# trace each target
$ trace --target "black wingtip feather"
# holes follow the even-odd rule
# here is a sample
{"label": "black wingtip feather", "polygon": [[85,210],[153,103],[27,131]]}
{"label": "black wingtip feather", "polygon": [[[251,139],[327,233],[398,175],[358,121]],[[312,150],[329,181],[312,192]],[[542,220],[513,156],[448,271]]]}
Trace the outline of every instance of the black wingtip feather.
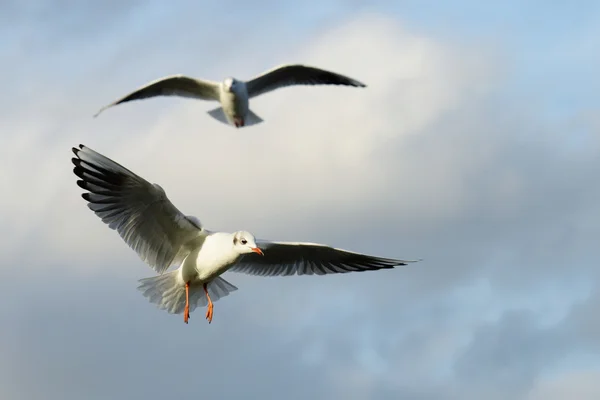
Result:
{"label": "black wingtip feather", "polygon": [[92,177],[94,177],[112,184],[120,184],[123,178],[122,174],[116,173],[108,170],[97,164],[92,164],[83,160],[79,158],[72,158],[72,163],[76,166],[73,170],[74,174],[83,179],[86,180],[86,178],[83,174],[85,173]]}
{"label": "black wingtip feather", "polygon": [[79,148],[73,147],[72,146],[72,151],[79,159],[79,153],[85,146],[81,144],[79,144]]}
{"label": "black wingtip feather", "polygon": [[84,182],[85,180],[83,174],[85,171],[86,170],[79,166],[75,166],[73,169],[73,173],[78,177],[82,179],[81,182]]}

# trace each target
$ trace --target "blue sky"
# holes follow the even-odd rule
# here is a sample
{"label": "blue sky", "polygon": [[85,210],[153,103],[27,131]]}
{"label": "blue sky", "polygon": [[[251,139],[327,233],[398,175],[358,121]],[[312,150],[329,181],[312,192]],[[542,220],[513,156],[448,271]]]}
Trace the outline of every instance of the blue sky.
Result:
{"label": "blue sky", "polygon": [[[301,3],[232,0],[212,3],[178,2],[0,2],[0,43],[4,53],[0,124],[0,183],[7,189],[0,218],[0,289],[8,306],[0,310],[0,397],[10,399],[98,399],[120,395],[131,399],[168,396],[384,399],[596,399],[600,394],[597,247],[600,219],[598,179],[600,154],[599,43],[600,4],[583,0],[574,5],[540,2],[324,1]],[[197,309],[188,325],[151,305],[135,289],[138,280],[153,272],[86,208],[72,172],[70,147],[83,143],[163,187],[180,210],[197,216],[209,230],[248,230],[265,239],[311,241],[388,257],[425,259],[417,265],[390,271],[339,276],[266,279],[228,273],[226,279],[241,289],[215,304],[215,320],[208,326]],[[289,88],[260,97],[251,106],[266,123],[238,131],[215,122],[205,114],[213,105],[182,99],[155,99],[114,107],[93,120],[96,109],[150,80],[177,72],[217,81],[231,75],[244,80],[280,63],[301,62],[341,72],[368,84],[365,90],[334,88]]]}

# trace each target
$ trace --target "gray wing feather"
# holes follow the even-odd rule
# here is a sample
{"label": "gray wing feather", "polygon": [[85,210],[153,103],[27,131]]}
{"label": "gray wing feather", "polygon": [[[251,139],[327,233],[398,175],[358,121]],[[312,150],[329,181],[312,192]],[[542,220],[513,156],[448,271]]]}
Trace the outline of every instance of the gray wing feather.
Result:
{"label": "gray wing feather", "polygon": [[219,84],[215,82],[200,80],[180,75],[174,75],[161,78],[151,82],[137,89],[133,92],[101,108],[94,116],[95,117],[108,108],[123,103],[135,100],[138,100],[161,96],[175,96],[200,99],[205,100],[219,100]]}
{"label": "gray wing feather", "polygon": [[356,253],[319,244],[309,243],[277,242],[268,242],[264,241],[256,244],[263,250],[264,256],[256,254],[245,254],[240,259],[229,271],[261,276],[318,275],[337,273],[358,272],[392,268],[420,260],[400,260],[377,257]]}
{"label": "gray wing feather", "polygon": [[284,65],[276,67],[254,78],[246,83],[249,97],[255,97],[270,91],[280,88],[293,85],[342,85],[358,87],[367,87],[363,83],[343,75],[313,67],[296,64],[294,65]]}
{"label": "gray wing feather", "polygon": [[158,184],[152,184],[115,162],[85,146],[79,144],[79,149],[73,147],[73,151],[77,158],[72,158],[75,173],[80,179],[76,183],[88,192],[82,194],[83,198],[88,201],[88,207],[112,229],[116,230],[124,241],[138,254],[141,259],[159,273],[166,271],[170,266],[181,262],[194,246],[203,240],[205,234],[198,218],[185,216],[168,199],[164,190]]}

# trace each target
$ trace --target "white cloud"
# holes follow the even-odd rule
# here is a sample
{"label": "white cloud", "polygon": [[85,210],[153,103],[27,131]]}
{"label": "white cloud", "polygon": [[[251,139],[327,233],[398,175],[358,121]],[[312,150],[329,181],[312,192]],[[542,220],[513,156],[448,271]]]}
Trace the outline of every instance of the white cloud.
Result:
{"label": "white cloud", "polygon": [[[369,84],[367,89],[333,88],[288,88],[255,99],[251,107],[267,121],[258,127],[236,130],[213,121],[204,113],[215,105],[179,99],[155,99],[119,106],[92,120],[91,116],[101,105],[171,68],[182,47],[172,48],[166,38],[141,48],[123,39],[127,60],[98,76],[92,61],[83,62],[76,81],[37,80],[27,108],[16,102],[0,120],[0,183],[12,190],[4,193],[0,228],[2,265],[21,267],[0,269],[0,292],[19,300],[17,316],[11,307],[0,311],[0,318],[19,327],[0,341],[25,350],[26,358],[9,352],[10,366],[0,362],[0,371],[11,370],[17,385],[39,375],[39,391],[63,385],[74,395],[103,371],[100,395],[115,383],[137,395],[188,394],[192,389],[180,385],[181,379],[202,377],[204,395],[236,396],[287,391],[301,398],[356,396],[363,398],[479,398],[492,392],[500,398],[525,398],[527,390],[539,397],[560,383],[540,383],[543,370],[560,364],[562,353],[575,351],[565,344],[576,335],[580,349],[593,341],[596,298],[569,314],[573,302],[586,297],[578,292],[593,275],[598,221],[597,202],[597,125],[581,122],[590,133],[587,148],[565,147],[564,127],[547,124],[535,105],[519,110],[500,96],[512,67],[497,48],[469,47],[408,31],[391,18],[362,15],[281,50],[245,61],[249,43],[240,43],[241,59],[215,57],[209,72],[232,71],[243,79],[277,63],[300,61],[346,74]],[[209,229],[248,229],[267,239],[310,240],[386,256],[423,257],[425,261],[413,267],[377,273],[311,278],[265,279],[236,275],[227,277],[242,290],[217,305],[218,320],[207,328],[199,312],[185,328],[178,318],[151,307],[133,288],[136,278],[153,274],[124,243],[84,206],[70,162],[70,146],[84,143],[163,187],[181,211],[197,215]],[[128,354],[124,368],[138,372],[127,385],[114,360]],[[207,65],[201,51],[183,56],[192,65]],[[187,356],[190,342],[210,363]],[[239,385],[222,385],[222,376],[234,377]],[[38,325],[46,326],[54,336],[39,335]],[[182,367],[155,369],[154,362]],[[47,364],[60,357],[60,371]],[[147,390],[149,377],[161,377]]]}
{"label": "white cloud", "polygon": [[541,379],[527,397],[527,400],[566,400],[570,399],[587,400],[594,400],[600,398],[600,371],[593,369],[591,370],[575,370],[563,373],[557,376]]}
{"label": "white cloud", "polygon": [[[254,100],[251,107],[267,121],[260,126],[238,130],[217,123],[204,114],[213,104],[175,99],[155,99],[118,106],[93,119],[89,116],[98,106],[96,96],[72,97],[78,91],[73,86],[52,101],[54,114],[47,113],[26,127],[13,129],[6,141],[18,140],[3,163],[20,168],[4,168],[4,180],[12,189],[7,223],[17,241],[35,233],[47,256],[63,259],[73,257],[82,262],[111,253],[123,258],[123,245],[86,209],[70,169],[68,148],[81,142],[116,160],[144,177],[163,186],[175,204],[187,213],[196,214],[210,229],[249,229],[268,239],[284,233],[292,240],[296,230],[303,240],[323,240],[332,236],[314,231],[323,215],[332,227],[356,216],[380,212],[382,206],[399,215],[412,214],[411,220],[449,217],[465,206],[461,176],[473,164],[457,162],[466,156],[438,146],[426,169],[415,171],[412,139],[462,104],[463,98],[484,87],[490,68],[485,62],[478,62],[472,53],[405,32],[391,19],[369,15],[322,33],[286,57],[346,74],[368,83],[368,89],[328,87],[283,89]],[[89,79],[87,93],[111,87],[115,98],[139,83],[132,81],[130,87],[115,87],[108,78],[100,82]],[[398,152],[394,161],[380,157],[381,152],[392,147]],[[424,198],[445,199],[433,208]],[[57,229],[61,224],[69,229]]]}

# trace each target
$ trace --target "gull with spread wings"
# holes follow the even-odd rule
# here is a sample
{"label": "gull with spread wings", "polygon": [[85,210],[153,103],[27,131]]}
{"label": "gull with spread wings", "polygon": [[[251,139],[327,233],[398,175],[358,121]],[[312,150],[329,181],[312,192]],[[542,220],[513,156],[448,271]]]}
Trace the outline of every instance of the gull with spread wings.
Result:
{"label": "gull with spread wings", "polygon": [[244,81],[229,77],[220,82],[196,79],[181,75],[176,75],[164,77],[151,82],[129,94],[102,108],[94,116],[96,117],[107,108],[130,101],[160,96],[178,96],[206,100],[219,101],[221,106],[209,111],[210,116],[226,124],[233,125],[238,128],[258,124],[263,120],[249,109],[249,99],[283,87],[295,85],[341,85],[359,87],[367,87],[363,83],[342,75],[313,67],[295,64],[279,66],[260,75],[248,81]]}
{"label": "gull with spread wings", "polygon": [[[152,184],[119,164],[83,145],[72,149],[76,157],[72,158],[75,174],[80,178],[76,183],[87,192],[81,195],[87,202],[88,207],[112,229],[116,230],[124,241],[138,254],[140,258],[157,272],[159,276],[142,279],[139,288],[145,297],[162,309],[174,314],[183,314],[184,322],[188,323],[190,313],[198,306],[207,306],[206,318],[210,324],[213,317],[213,302],[238,289],[220,276],[225,270],[262,276],[318,275],[388,269],[414,261],[398,260],[371,256],[334,248],[325,245],[308,243],[257,241],[251,233],[244,231],[230,233],[207,231],[197,218],[185,215],[172,204],[159,184]],[[172,266],[178,266],[174,271],[165,272]]]}

